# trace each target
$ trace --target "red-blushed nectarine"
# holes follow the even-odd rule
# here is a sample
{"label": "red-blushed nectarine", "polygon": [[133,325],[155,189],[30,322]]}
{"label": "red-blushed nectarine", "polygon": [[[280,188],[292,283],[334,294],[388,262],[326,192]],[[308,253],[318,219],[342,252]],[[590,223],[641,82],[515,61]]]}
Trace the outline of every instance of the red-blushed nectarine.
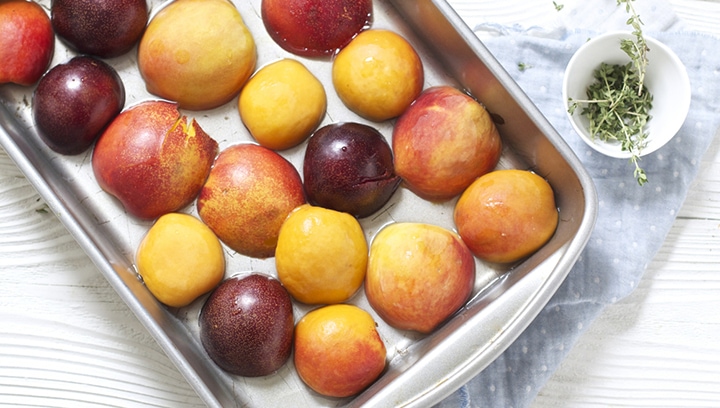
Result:
{"label": "red-blushed nectarine", "polygon": [[110,124],[97,141],[93,152],[92,161],[93,172],[101,188],[117,198],[131,215],[144,219],[154,219],[164,214],[182,209],[195,199],[207,177],[218,150],[218,144],[200,126],[198,122],[180,114],[176,104],[164,101],[149,100],[134,105],[120,113]]}
{"label": "red-blushed nectarine", "polygon": [[281,226],[291,211],[305,202],[305,198],[301,178],[294,166],[282,156],[274,151],[258,145],[249,143],[229,146],[219,154],[199,195],[197,203],[198,212],[202,220],[210,227],[227,246],[241,254],[258,258],[268,258],[274,255]]}
{"label": "red-blushed nectarine", "polygon": [[551,238],[557,227],[559,215],[555,202],[552,188],[545,179],[534,173],[526,170],[509,169],[493,171],[477,179],[463,192],[455,206],[454,219],[459,235],[477,257],[486,261],[498,263],[508,263],[520,260],[535,252]]}
{"label": "red-blushed nectarine", "polygon": [[444,85],[426,89],[398,119],[393,130],[392,146],[395,157],[395,169],[397,174],[402,177],[409,189],[421,197],[435,201],[443,201],[457,196],[478,177],[494,169],[498,162],[502,152],[502,143],[498,132],[490,116],[483,106],[470,96],[451,86]]}
{"label": "red-blushed nectarine", "polygon": [[334,397],[348,397],[359,393],[377,379],[384,370],[386,363],[386,348],[376,328],[375,322],[369,313],[357,306],[346,304],[337,304],[322,307],[308,312],[297,324],[295,329],[294,352],[295,367],[301,379],[311,388],[322,395]]}
{"label": "red-blushed nectarine", "polygon": [[31,85],[38,81],[49,66],[54,52],[55,37],[49,16],[41,6],[33,1],[19,0],[0,1],[0,83],[13,83],[25,86]]}
{"label": "red-blushed nectarine", "polygon": [[373,5],[371,0],[263,0],[261,6],[261,17],[268,33],[275,42],[287,51],[302,56],[311,57],[330,56],[346,45],[359,32],[369,26],[372,20]]}
{"label": "red-blushed nectarine", "polygon": [[456,233],[436,225],[406,222],[401,222],[388,225],[379,231],[371,243],[365,283],[365,293],[372,308],[390,325],[399,329],[428,333],[432,331],[465,303],[472,292],[475,280],[475,261],[469,249]]}

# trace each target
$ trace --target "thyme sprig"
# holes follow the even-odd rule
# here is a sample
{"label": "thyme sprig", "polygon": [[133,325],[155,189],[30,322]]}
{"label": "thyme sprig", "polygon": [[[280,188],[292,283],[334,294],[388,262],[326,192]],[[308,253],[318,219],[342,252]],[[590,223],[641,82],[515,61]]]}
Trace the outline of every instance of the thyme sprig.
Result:
{"label": "thyme sprig", "polygon": [[634,176],[640,186],[644,185],[649,179],[639,163],[642,149],[646,147],[648,134],[645,128],[651,117],[649,112],[652,107],[652,96],[644,84],[646,68],[648,63],[647,53],[649,49],[642,33],[642,22],[632,4],[632,0],[617,0],[617,6],[624,4],[626,11],[631,15],[626,24],[633,27],[633,39],[621,40],[620,47],[632,60],[626,65],[602,63],[593,73],[595,82],[588,87],[586,92],[588,99],[584,100],[569,99],[568,113],[572,114],[582,104],[581,114],[589,119],[590,126],[589,131],[592,138],[596,138],[606,142],[620,142],[621,150],[631,153],[630,161],[634,166]]}

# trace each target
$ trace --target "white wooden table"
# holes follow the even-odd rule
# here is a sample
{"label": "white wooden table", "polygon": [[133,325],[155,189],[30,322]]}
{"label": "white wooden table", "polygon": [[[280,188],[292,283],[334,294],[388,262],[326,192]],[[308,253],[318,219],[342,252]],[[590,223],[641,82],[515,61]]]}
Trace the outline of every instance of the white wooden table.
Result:
{"label": "white wooden table", "polygon": [[[199,407],[204,405],[162,351],[103,278],[60,223],[45,207],[37,194],[6,154],[0,150],[0,406],[82,407],[87,406],[118,406]],[[720,140],[718,136],[700,165],[700,173],[665,243],[633,295],[608,308],[588,330],[534,402],[534,407],[660,406],[720,406],[720,214]],[[720,3],[699,0],[673,0],[678,14],[695,28],[718,33],[720,22]],[[500,2],[477,1],[478,12],[496,12]],[[455,0],[459,9],[471,2]]]}

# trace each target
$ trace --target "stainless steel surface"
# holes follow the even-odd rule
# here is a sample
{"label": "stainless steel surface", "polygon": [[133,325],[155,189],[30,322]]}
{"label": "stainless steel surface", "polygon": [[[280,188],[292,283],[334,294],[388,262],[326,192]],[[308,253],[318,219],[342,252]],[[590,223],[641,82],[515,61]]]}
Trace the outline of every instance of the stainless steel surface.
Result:
{"label": "stainless steel surface", "polygon": [[[506,145],[500,167],[530,168],[547,178],[555,189],[561,222],[553,239],[535,255],[510,269],[478,263],[478,278],[475,297],[445,325],[428,337],[392,329],[377,318],[381,334],[388,345],[389,369],[377,383],[353,400],[326,399],[308,390],[294,372],[291,361],[273,376],[251,379],[226,375],[209,360],[197,340],[197,313],[203,299],[182,310],[170,310],[157,303],[137,278],[133,263],[134,249],[150,223],[129,218],[118,204],[97,186],[90,167],[90,153],[73,157],[58,156],[45,147],[33,130],[30,105],[32,89],[6,85],[0,86],[0,143],[103,274],[209,406],[321,405],[426,406],[441,399],[485,368],[527,327],[565,278],[588,239],[596,217],[597,205],[593,184],[572,152],[508,75],[444,1],[375,1],[375,28],[390,28],[406,36],[419,50],[426,69],[426,86],[448,83],[468,90],[504,123],[498,126]],[[402,188],[378,216],[362,222],[369,238],[387,222],[406,220],[428,222],[452,228],[452,202],[432,206]],[[209,112],[189,112],[222,147],[251,140],[240,122],[233,102]],[[280,51],[266,34],[259,18],[259,1],[235,2],[259,45],[259,66],[280,57],[293,57]],[[350,120],[369,123],[345,110],[331,88],[329,62],[299,58],[325,83],[329,101],[326,123]],[[119,71],[128,91],[127,105],[154,97],[146,92],[135,67],[134,54],[108,61]],[[250,270],[274,273],[272,260],[255,260],[228,253],[228,275]],[[303,146],[282,153],[297,166],[301,163]],[[72,56],[58,43],[54,64]],[[372,124],[390,138],[392,123]],[[371,311],[363,295],[358,295],[351,301]],[[306,306],[295,305],[296,319],[308,310]],[[151,2],[155,11],[160,5]]]}

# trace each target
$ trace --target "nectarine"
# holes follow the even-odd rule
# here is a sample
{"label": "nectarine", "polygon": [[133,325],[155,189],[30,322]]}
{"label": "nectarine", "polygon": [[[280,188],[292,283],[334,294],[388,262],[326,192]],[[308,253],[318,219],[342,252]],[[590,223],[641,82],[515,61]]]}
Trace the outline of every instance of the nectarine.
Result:
{"label": "nectarine", "polygon": [[305,203],[305,198],[301,178],[295,167],[282,156],[270,149],[254,144],[237,144],[225,148],[218,156],[197,200],[197,207],[200,217],[218,236],[228,246],[239,253],[255,258],[268,258],[274,255],[281,226],[292,210]]}
{"label": "nectarine", "polygon": [[535,173],[525,170],[509,169],[490,172],[474,181],[460,197],[455,207],[454,218],[458,231],[463,240],[477,257],[490,262],[503,263],[513,262],[526,257],[536,251],[551,238],[558,224],[559,214],[555,203],[553,190],[547,181]]}
{"label": "nectarine", "polygon": [[490,116],[483,106],[470,96],[451,86],[444,85],[426,89],[398,119],[393,130],[392,146],[395,157],[395,170],[411,190],[421,197],[435,201],[443,201],[457,196],[478,177],[494,169],[498,162],[502,151],[502,143],[498,132]]}
{"label": "nectarine", "polygon": [[469,249],[456,233],[436,225],[406,222],[400,222],[388,225],[379,231],[371,243],[365,283],[365,291],[370,305],[388,324],[399,329],[429,333],[456,311],[468,300],[475,282],[475,261]]}
{"label": "nectarine", "polygon": [[229,101],[237,95],[254,70],[257,58],[254,40],[239,12],[231,2],[226,0],[175,0],[160,10],[149,23],[140,41],[138,51],[138,66],[149,92],[165,99],[178,102],[181,108],[193,110],[202,110],[215,108]]}
{"label": "nectarine", "polygon": [[55,37],[50,18],[42,7],[37,2],[22,0],[0,1],[0,62],[0,83],[13,83],[25,86],[31,85],[38,81],[49,66],[54,52]]}
{"label": "nectarine", "polygon": [[176,104],[164,101],[148,100],[134,105],[120,113],[110,124],[96,142],[92,158],[92,167],[96,178],[102,189],[116,197],[124,206],[128,213],[143,219],[154,219],[164,214],[182,209],[195,199],[207,177],[218,150],[218,143],[207,134],[195,120],[189,119],[180,113]]}
{"label": "nectarine", "polygon": [[354,305],[338,304],[319,308],[308,313],[296,324],[294,346],[294,363],[300,377],[310,388],[323,395],[334,397],[348,397],[359,393],[379,377],[386,365],[386,348],[376,329],[375,321],[368,312]]}

